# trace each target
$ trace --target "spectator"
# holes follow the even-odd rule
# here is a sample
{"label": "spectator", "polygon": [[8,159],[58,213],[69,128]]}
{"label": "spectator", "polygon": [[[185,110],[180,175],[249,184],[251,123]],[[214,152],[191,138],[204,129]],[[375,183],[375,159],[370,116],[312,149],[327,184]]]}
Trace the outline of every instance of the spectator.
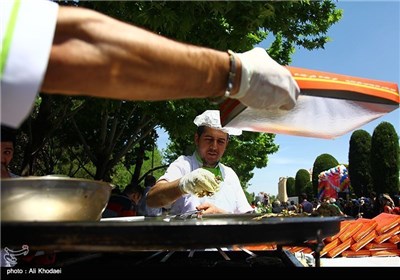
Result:
{"label": "spectator", "polygon": [[273,200],[272,207],[272,213],[274,213],[278,214],[282,212],[283,208],[281,205],[281,202],[279,200],[275,200],[274,202]]}
{"label": "spectator", "polygon": [[387,193],[383,194],[381,199],[382,201],[382,212],[386,213],[393,214],[394,204],[394,203],[392,199]]}
{"label": "spectator", "polygon": [[266,206],[270,205],[269,204],[269,195],[265,193],[264,192],[263,200],[263,204]]}
{"label": "spectator", "polygon": [[337,216],[344,216],[344,215],[343,211],[342,211],[337,203],[337,202],[335,198],[330,198],[329,200],[329,204],[333,207],[335,208],[335,212],[337,213]]}
{"label": "spectator", "polygon": [[1,178],[8,178],[19,177],[19,176],[12,173],[9,169],[10,162],[12,161],[14,154],[14,150],[16,139],[16,131],[13,129],[6,127],[2,125],[1,128]]}
{"label": "spectator", "polygon": [[290,204],[288,207],[288,211],[294,211],[296,214],[298,211],[298,209],[294,201],[292,200],[291,199]]}
{"label": "spectator", "polygon": [[399,194],[395,194],[397,195],[394,195],[394,200],[393,198],[394,206],[392,213],[395,214],[400,215],[400,196]]}
{"label": "spectator", "polygon": [[304,193],[302,193],[301,195],[302,203],[301,201],[300,206],[302,210],[302,212],[309,213],[311,214],[313,211],[313,204],[307,200],[307,195]]}
{"label": "spectator", "polygon": [[146,202],[146,198],[147,194],[151,188],[155,185],[156,181],[155,177],[151,175],[147,175],[145,178],[145,188],[142,196],[139,202],[138,209],[138,213],[136,214],[143,216],[148,216],[153,217],[162,215],[162,209],[161,207],[157,208],[154,208],[147,206]]}
{"label": "spectator", "polygon": [[141,187],[137,185],[129,184],[131,185],[126,186],[124,190],[121,194],[112,194],[107,205],[105,210],[102,216],[104,218],[116,217],[137,216],[137,206],[139,201],[142,196],[143,191]]}

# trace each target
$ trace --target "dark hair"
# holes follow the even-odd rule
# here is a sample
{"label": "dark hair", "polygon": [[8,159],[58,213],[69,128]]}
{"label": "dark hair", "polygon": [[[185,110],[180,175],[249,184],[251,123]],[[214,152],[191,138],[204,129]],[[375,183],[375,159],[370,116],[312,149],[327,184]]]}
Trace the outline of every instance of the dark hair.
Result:
{"label": "dark hair", "polygon": [[197,131],[198,136],[200,137],[203,133],[205,129],[205,126],[198,126]]}
{"label": "dark hair", "polygon": [[[196,133],[197,133],[198,137],[200,137],[204,132],[206,126],[198,126]],[[227,132],[227,140],[231,139],[230,138],[230,136]]]}
{"label": "dark hair", "polygon": [[128,195],[130,194],[137,193],[141,194],[143,193],[143,189],[138,185],[134,184],[130,184],[126,186],[123,192],[124,193]]}
{"label": "dark hair", "polygon": [[145,183],[145,187],[150,186],[151,186],[155,185],[156,181],[156,178],[155,177],[151,175],[147,175],[145,178],[144,185]]}
{"label": "dark hair", "polygon": [[15,147],[16,139],[16,130],[6,126],[1,125],[1,142],[12,142]]}

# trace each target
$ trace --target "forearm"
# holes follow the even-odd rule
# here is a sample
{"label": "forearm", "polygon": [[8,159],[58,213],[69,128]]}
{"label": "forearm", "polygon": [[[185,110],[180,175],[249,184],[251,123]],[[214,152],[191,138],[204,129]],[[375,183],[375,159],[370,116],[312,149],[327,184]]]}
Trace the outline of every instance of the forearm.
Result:
{"label": "forearm", "polygon": [[159,207],[163,207],[168,205],[175,201],[183,195],[181,191],[178,186],[180,179],[171,182],[163,181],[159,182],[151,188],[147,195],[146,200],[147,206],[155,208]]}
{"label": "forearm", "polygon": [[[93,11],[78,8],[66,7],[60,7],[55,37],[47,71],[43,84],[42,91],[50,93],[64,93],[134,100],[159,100],[185,98],[201,98],[222,96],[226,90],[229,68],[229,57],[227,53],[177,42],[125,23],[113,19]],[[240,62],[237,58],[237,68],[234,86],[233,94],[237,92],[240,85]]]}

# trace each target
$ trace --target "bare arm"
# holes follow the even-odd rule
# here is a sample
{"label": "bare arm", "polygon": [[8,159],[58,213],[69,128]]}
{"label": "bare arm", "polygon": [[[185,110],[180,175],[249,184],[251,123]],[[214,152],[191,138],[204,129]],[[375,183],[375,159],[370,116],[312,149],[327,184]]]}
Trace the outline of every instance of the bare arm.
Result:
{"label": "bare arm", "polygon": [[[159,181],[158,183],[151,188],[147,195],[146,202],[149,207],[163,207],[168,205],[172,203],[182,196],[183,194],[178,186],[180,179],[179,179],[172,182],[168,182],[164,180]],[[228,213],[228,212],[210,203],[206,202],[199,205],[196,208],[203,211],[202,214],[207,214]]]}
{"label": "bare arm", "polygon": [[167,180],[162,180],[156,183],[150,190],[147,195],[146,202],[149,207],[163,207],[168,205],[175,201],[183,195],[181,191],[178,186],[180,179],[171,182],[165,181]]}
{"label": "bare arm", "polygon": [[[227,85],[229,66],[229,57],[226,52],[180,43],[87,9],[72,7],[60,7],[55,36],[47,70],[42,87],[42,92],[86,95],[109,98],[133,100],[156,100],[215,97],[223,95]],[[238,92],[240,84],[241,62],[237,59],[237,74],[235,78],[233,94]]]}

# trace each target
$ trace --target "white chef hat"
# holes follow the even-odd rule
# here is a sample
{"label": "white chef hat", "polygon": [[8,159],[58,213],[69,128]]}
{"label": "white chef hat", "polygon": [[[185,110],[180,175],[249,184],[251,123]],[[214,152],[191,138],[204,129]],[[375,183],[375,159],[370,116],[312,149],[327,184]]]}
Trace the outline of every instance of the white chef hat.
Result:
{"label": "white chef hat", "polygon": [[221,124],[220,117],[220,111],[218,110],[207,110],[200,115],[199,115],[194,119],[194,123],[198,126],[205,126],[220,130],[231,135],[240,135],[242,134],[242,130],[234,128],[223,128]]}

